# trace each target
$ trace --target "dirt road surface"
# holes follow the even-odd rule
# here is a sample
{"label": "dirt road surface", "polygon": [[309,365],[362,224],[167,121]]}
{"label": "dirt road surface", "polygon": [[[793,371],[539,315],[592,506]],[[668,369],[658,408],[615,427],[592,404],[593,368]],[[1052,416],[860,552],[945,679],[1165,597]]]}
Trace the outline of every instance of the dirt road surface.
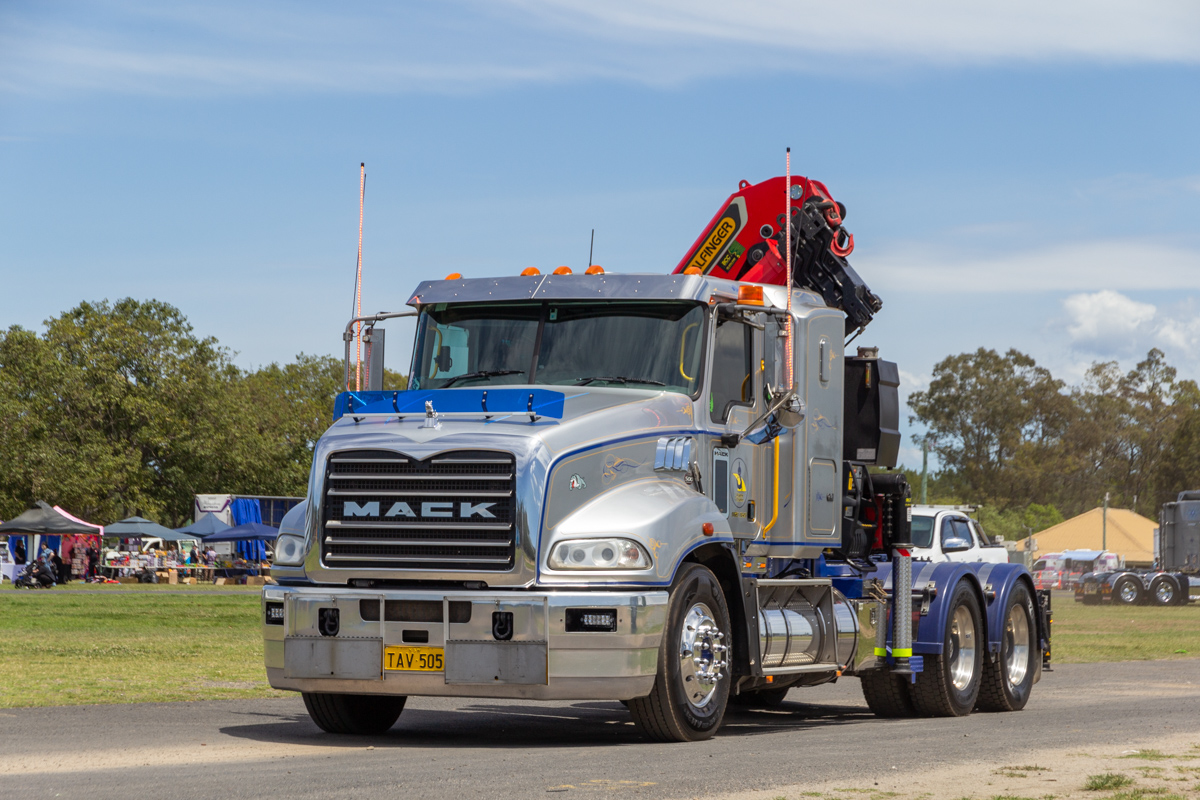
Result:
{"label": "dirt road surface", "polygon": [[1006,794],[1104,797],[1081,789],[1088,775],[1111,771],[1124,774],[1140,788],[1165,788],[1181,797],[1200,798],[1200,659],[1060,666],[1044,677],[1025,711],[1009,714],[975,714],[963,719],[879,720],[866,711],[856,679],[844,679],[835,686],[794,690],[780,710],[732,710],[718,738],[691,746],[654,744],[642,740],[623,707],[615,702],[536,703],[413,698],[391,733],[379,738],[323,735],[309,720],[299,698],[0,710],[0,796],[117,798],[156,797],[422,798],[589,796],[668,798],[884,797],[897,798],[988,798]]}

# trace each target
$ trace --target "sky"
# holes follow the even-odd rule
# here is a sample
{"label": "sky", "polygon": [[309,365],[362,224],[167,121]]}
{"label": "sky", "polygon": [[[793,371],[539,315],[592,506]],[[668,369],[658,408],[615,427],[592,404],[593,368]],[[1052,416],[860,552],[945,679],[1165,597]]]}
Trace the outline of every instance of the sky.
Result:
{"label": "sky", "polygon": [[[308,353],[340,353],[340,332],[350,315],[358,231],[359,162],[368,165],[363,254],[363,311],[398,310],[419,281],[460,271],[466,277],[515,274],[525,267],[586,266],[589,236],[595,228],[595,261],[616,272],[669,272],[741,179],[756,182],[783,173],[785,147],[793,148],[793,172],[822,180],[845,205],[857,248],[850,261],[885,304],[858,344],[873,344],[901,366],[904,394],[926,386],[938,360],[981,347],[1022,350],[1071,384],[1095,361],[1117,360],[1127,369],[1158,346],[1184,378],[1200,379],[1200,9],[1196,2],[1085,0],[983,2],[854,0],[833,4],[793,0],[514,0],[418,2],[71,2],[0,2],[0,325],[32,328],[88,299],[155,298],[180,307],[200,335],[215,336],[246,369]],[[390,326],[388,366],[407,371],[409,331]],[[920,462],[907,423],[904,461]]]}

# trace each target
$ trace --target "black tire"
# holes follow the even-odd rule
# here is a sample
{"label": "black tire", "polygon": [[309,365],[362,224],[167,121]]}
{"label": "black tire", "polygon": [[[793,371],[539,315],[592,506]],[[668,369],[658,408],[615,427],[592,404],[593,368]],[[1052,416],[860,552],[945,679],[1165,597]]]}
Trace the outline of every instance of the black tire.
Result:
{"label": "black tire", "polygon": [[1143,603],[1145,591],[1144,587],[1140,580],[1131,576],[1126,576],[1119,579],[1114,583],[1112,595],[1113,604],[1126,605],[1137,605]]}
{"label": "black tire", "polygon": [[315,724],[327,733],[367,735],[383,734],[393,726],[403,710],[407,698],[403,696],[390,696],[314,693],[304,692],[302,696],[309,714]]}
{"label": "black tire", "polygon": [[872,712],[877,716],[887,718],[900,718],[913,716],[915,711],[911,697],[909,681],[905,677],[891,672],[886,668],[864,672],[859,676],[865,701]]}
{"label": "black tire", "polygon": [[987,642],[978,599],[972,587],[965,581],[960,581],[950,597],[943,636],[943,654],[925,657],[924,670],[918,674],[909,692],[918,715],[934,717],[966,716],[974,709],[980,690],[984,652]]}
{"label": "black tire", "polygon": [[1168,576],[1159,576],[1152,581],[1149,588],[1149,596],[1152,603],[1159,606],[1169,606],[1178,604],[1180,592],[1179,587],[1175,580]]}
{"label": "black tire", "polygon": [[977,710],[997,712],[1017,711],[1025,707],[1029,699],[1041,655],[1038,635],[1034,602],[1028,588],[1022,583],[1017,583],[1010,592],[1002,620],[1001,651],[995,660],[984,664],[979,696],[976,706]]}
{"label": "black tire", "polygon": [[[666,624],[659,650],[658,670],[653,689],[648,696],[630,700],[628,705],[633,719],[650,739],[670,742],[699,741],[712,737],[723,722],[730,690],[730,681],[724,641],[731,640],[731,625],[726,601],[719,583],[711,571],[699,564],[687,564],[679,571],[671,590]],[[700,659],[698,666],[692,659]]]}

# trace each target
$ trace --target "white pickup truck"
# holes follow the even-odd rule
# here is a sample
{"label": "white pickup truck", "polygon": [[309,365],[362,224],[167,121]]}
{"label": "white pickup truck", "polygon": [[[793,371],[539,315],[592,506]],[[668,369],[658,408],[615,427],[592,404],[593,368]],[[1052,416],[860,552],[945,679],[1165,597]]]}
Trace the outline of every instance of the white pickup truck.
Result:
{"label": "white pickup truck", "polygon": [[978,522],[970,518],[961,509],[918,505],[912,508],[911,534],[914,545],[913,561],[1008,563],[1008,552],[1004,546],[995,544],[986,536]]}

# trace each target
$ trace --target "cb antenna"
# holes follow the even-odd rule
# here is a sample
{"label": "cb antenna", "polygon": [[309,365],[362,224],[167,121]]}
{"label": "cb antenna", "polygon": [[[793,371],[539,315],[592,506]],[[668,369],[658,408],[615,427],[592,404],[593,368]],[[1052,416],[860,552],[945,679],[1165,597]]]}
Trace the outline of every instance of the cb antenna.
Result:
{"label": "cb antenna", "polygon": [[[362,240],[363,236],[363,222],[365,199],[365,162],[360,162],[360,210],[355,288],[355,317],[361,317]],[[356,342],[356,366],[355,391],[360,391],[362,384],[362,320],[356,322],[355,338]]]}
{"label": "cb antenna", "polygon": [[792,218],[791,176],[790,163],[790,145],[786,150],[786,189],[785,212],[786,285],[787,296],[786,337],[786,366],[787,386],[789,390],[794,389],[794,357],[792,305],[793,285],[793,257],[791,236]]}
{"label": "cb antenna", "polygon": [[594,243],[594,238],[595,230],[594,227],[591,231],[591,243],[589,248],[589,252],[588,267],[589,268],[593,265]]}

